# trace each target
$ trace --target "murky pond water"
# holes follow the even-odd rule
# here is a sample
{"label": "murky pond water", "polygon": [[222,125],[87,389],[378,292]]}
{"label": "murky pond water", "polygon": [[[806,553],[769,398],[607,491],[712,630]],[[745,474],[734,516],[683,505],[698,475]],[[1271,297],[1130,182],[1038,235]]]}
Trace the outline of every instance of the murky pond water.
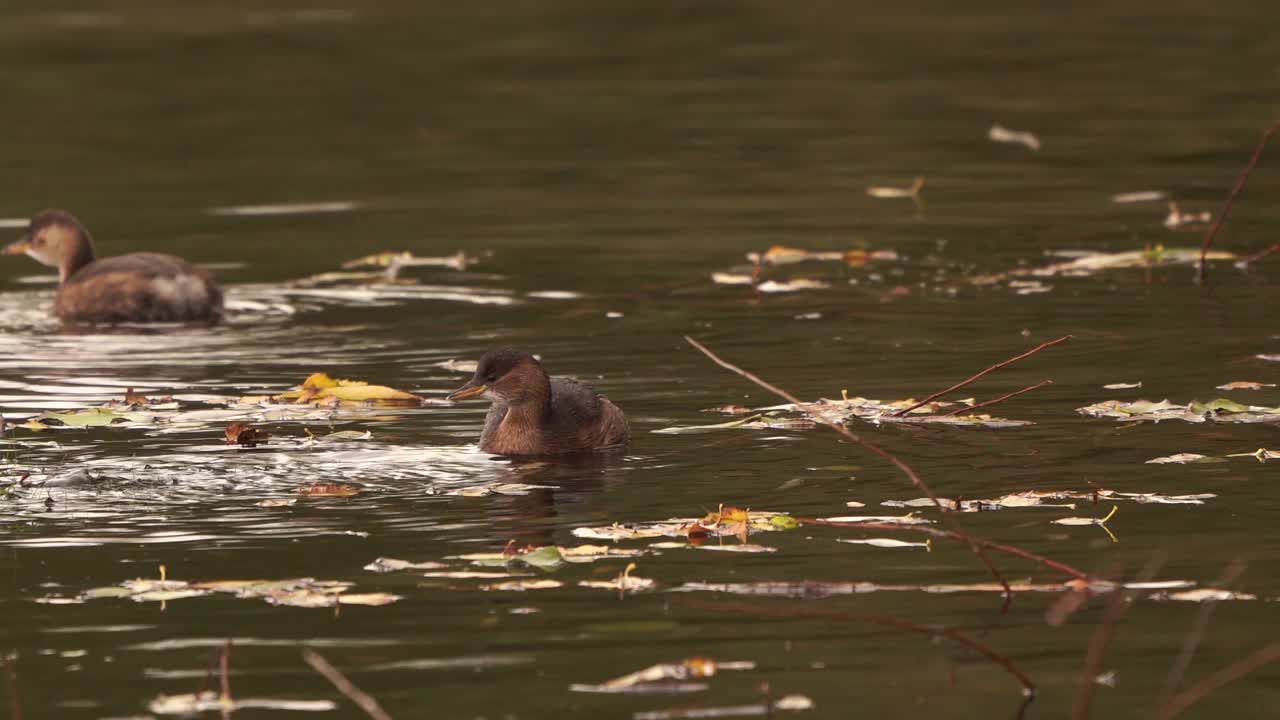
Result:
{"label": "murky pond water", "polygon": [[[1279,342],[1275,257],[1244,272],[1218,261],[1205,288],[1187,266],[1133,267],[1042,277],[1021,273],[1065,260],[1051,253],[1197,247],[1201,232],[1165,228],[1165,200],[1116,204],[1114,194],[1158,190],[1188,212],[1215,211],[1273,113],[1280,31],[1269,3],[1113,3],[1085,8],[958,10],[944,1],[861,7],[707,2],[623,8],[578,1],[421,9],[415,2],[263,9],[252,3],[149,3],[135,0],[88,13],[81,6],[23,2],[0,11],[5,128],[0,218],[21,218],[46,205],[69,207],[91,227],[101,252],[170,251],[211,267],[230,292],[230,322],[216,329],[69,333],[48,318],[53,279],[25,258],[0,262],[0,408],[11,427],[0,461],[0,653],[16,657],[0,688],[20,695],[23,718],[145,717],[152,698],[198,690],[224,638],[234,639],[229,677],[235,697],[338,701],[342,718],[360,713],[301,661],[299,646],[315,647],[399,718],[620,717],[663,708],[735,706],[801,693],[817,705],[800,716],[1013,716],[1020,688],[999,666],[956,644],[807,612],[882,614],[960,628],[1011,658],[1041,689],[1029,717],[1065,717],[1107,602],[1099,598],[1058,628],[1044,623],[1059,594],[1019,593],[1005,616],[996,592],[842,591],[851,581],[907,586],[991,581],[964,546],[880,547],[836,540],[920,535],[813,526],[749,537],[775,552],[727,553],[623,539],[616,546],[652,552],[546,569],[511,566],[509,579],[447,577],[423,568],[376,574],[363,568],[379,557],[446,564],[446,571],[499,572],[450,557],[519,545],[583,545],[578,528],[701,516],[723,505],[812,517],[908,512],[881,504],[921,496],[895,468],[822,428],[652,432],[729,420],[704,408],[773,405],[777,399],[711,364],[681,339],[686,333],[802,397],[918,398],[1045,340],[1074,337],[958,393],[985,400],[1051,378],[1055,383],[990,410],[1032,426],[994,429],[875,425],[852,419],[849,426],[910,462],[942,497],[993,498],[1030,490],[1214,495],[1195,504],[1070,499],[1077,507],[1019,507],[959,516],[966,530],[1092,571],[1212,585],[1234,559],[1248,564],[1234,587],[1258,598],[1219,603],[1180,686],[1184,689],[1274,640],[1278,463],[1226,455],[1280,448],[1277,422],[1129,423],[1080,416],[1076,408],[1107,400],[1215,400],[1280,407],[1280,389],[1216,390],[1232,380],[1280,384]],[[254,410],[273,438],[255,449],[225,445],[226,398],[282,393],[317,371],[389,385],[438,401],[468,378],[458,364],[499,343],[536,351],[551,371],[592,382],[627,411],[635,437],[625,456],[530,465],[478,452],[483,404]],[[1165,700],[1170,669],[1204,604],[1144,597],[1129,610],[1099,668],[1115,682],[1096,691],[1094,717],[1138,717]],[[160,572],[177,581],[323,579],[401,598],[389,606],[281,607],[228,593],[142,602],[80,594]],[[719,673],[697,694],[587,694],[569,688],[696,656],[755,663],[753,669]],[[156,422],[37,433],[13,426],[39,413],[119,400],[126,388],[179,402]],[[1280,173],[1266,154],[1217,244],[1245,254],[1274,243]],[[765,267],[768,280],[816,280],[822,287],[780,294],[712,282],[712,273],[749,275],[747,255],[779,244],[816,251],[895,250],[895,257]],[[296,282],[384,249],[478,259],[469,268],[404,267],[409,283]],[[1270,718],[1280,697],[1274,665],[1211,695],[1190,713]],[[624,596],[576,583],[617,578],[630,560],[658,589]],[[1034,562],[995,556],[1010,582],[1067,580]],[[922,199],[869,197],[867,186],[905,186],[924,175]],[[1041,149],[987,139],[995,125],[1035,134]],[[481,587],[508,579],[562,581],[562,587],[518,592]],[[315,482],[356,485],[355,497],[297,496]],[[1225,462],[1146,465],[1146,460],[1193,452]],[[1051,524],[1052,519],[1102,516],[1116,506],[1108,526]],[[236,716],[285,716],[302,711],[245,709]],[[777,582],[770,597],[730,594]],[[747,615],[706,604],[752,604]]]}

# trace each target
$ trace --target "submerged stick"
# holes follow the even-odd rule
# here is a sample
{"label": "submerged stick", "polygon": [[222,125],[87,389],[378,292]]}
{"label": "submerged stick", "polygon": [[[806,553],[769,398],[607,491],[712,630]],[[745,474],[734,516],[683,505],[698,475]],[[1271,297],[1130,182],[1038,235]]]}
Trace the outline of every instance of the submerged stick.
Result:
{"label": "submerged stick", "polygon": [[1086,573],[1074,567],[1015,546],[1000,543],[970,535],[918,525],[904,525],[889,523],[867,522],[853,522],[801,517],[794,517],[796,521],[803,525],[817,525],[891,531],[917,532],[963,544],[978,544],[983,548],[1008,554],[1034,562],[1079,580],[1088,581],[1092,578]]}
{"label": "submerged stick", "polygon": [[793,618],[815,618],[856,622],[890,627],[931,636],[942,636],[971,649],[1002,668],[1022,686],[1023,700],[1018,709],[1017,718],[1022,718],[1028,705],[1036,698],[1037,686],[1010,658],[996,651],[989,646],[954,628],[921,624],[902,618],[892,616],[854,613],[812,608],[794,608],[766,606],[743,603],[726,603],[684,599],[677,602],[690,607],[719,612],[743,614],[758,617]]}
{"label": "submerged stick", "polygon": [[1218,689],[1269,663],[1280,659],[1280,641],[1273,641],[1246,657],[1219,671],[1175,697],[1157,710],[1156,716],[1157,720],[1171,720],[1192,705]]}
{"label": "submerged stick", "polygon": [[21,706],[18,692],[16,672],[14,668],[14,658],[10,655],[6,655],[4,659],[4,664],[9,697],[10,701],[10,716],[11,720],[21,720],[22,716]]}
{"label": "submerged stick", "polygon": [[359,707],[371,718],[375,720],[392,720],[390,715],[381,707],[377,700],[354,685],[343,673],[330,663],[323,656],[311,649],[305,648],[302,652],[303,659],[315,670],[327,679],[338,690]]}
{"label": "submerged stick", "polygon": [[934,400],[970,384],[990,373],[1033,355],[1051,346],[1056,345],[1071,339],[1072,335],[1066,335],[1057,339],[1043,343],[1028,351],[999,363],[995,364],[963,381],[927,397],[923,400],[911,406],[893,413],[892,416],[902,416]]}
{"label": "submerged stick", "polygon": [[965,407],[961,407],[942,414],[942,416],[948,416],[955,415],[965,412],[970,412],[979,408],[988,407],[1034,390],[1049,384],[1053,384],[1053,381],[1047,379],[1038,383],[993,399]]}
{"label": "submerged stick", "polygon": [[232,641],[229,637],[224,643],[221,654],[219,663],[220,671],[220,686],[221,692],[220,701],[224,707],[232,703],[232,698],[230,689],[229,672],[229,664],[232,645]]}
{"label": "submerged stick", "polygon": [[[1013,594],[1007,581],[993,564],[976,539],[964,532],[957,521],[951,516],[932,490],[909,465],[888,451],[867,440],[840,424],[814,415],[814,420],[830,428],[850,440],[888,461],[906,475],[911,482],[933,502],[944,520],[958,536],[967,538],[969,546],[992,575],[1004,587],[1004,599],[1001,612],[1006,613],[1012,601]],[[684,339],[718,365],[745,378],[793,404],[804,405],[803,401],[785,390],[771,384],[752,373],[725,361],[699,342],[686,335]]]}
{"label": "submerged stick", "polygon": [[1273,133],[1280,127],[1280,121],[1268,127],[1264,132],[1251,158],[1239,176],[1234,186],[1229,194],[1222,210],[1208,231],[1202,245],[1198,269],[1198,278],[1203,281],[1207,273],[1206,256],[1220,228],[1226,220],[1236,198],[1244,188],[1251,172],[1258,162],[1263,151]]}

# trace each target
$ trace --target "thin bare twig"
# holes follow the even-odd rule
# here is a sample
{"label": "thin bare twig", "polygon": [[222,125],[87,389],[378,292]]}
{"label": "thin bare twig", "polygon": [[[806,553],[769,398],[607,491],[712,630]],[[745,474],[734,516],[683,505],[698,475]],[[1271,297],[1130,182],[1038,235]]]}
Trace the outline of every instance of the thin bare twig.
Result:
{"label": "thin bare twig", "polygon": [[927,397],[923,400],[911,406],[893,413],[893,416],[902,416],[934,400],[970,384],[990,373],[1033,355],[1051,346],[1056,345],[1071,339],[1072,335],[1066,335],[1057,339],[1043,343],[1034,348],[1019,355],[995,364],[963,381]]}
{"label": "thin bare twig", "polygon": [[1239,267],[1247,266],[1277,252],[1280,252],[1280,241],[1259,252],[1237,260],[1236,265]]}
{"label": "thin bare twig", "polygon": [[[1106,650],[1116,632],[1119,622],[1127,612],[1138,590],[1124,589],[1113,596],[1107,605],[1102,624],[1098,628],[1091,639],[1072,714],[1073,720],[1087,720]],[[1152,579],[1164,561],[1165,555],[1161,553],[1152,558],[1135,579],[1140,582]]]}
{"label": "thin bare twig", "polygon": [[1157,711],[1157,720],[1171,720],[1192,705],[1218,689],[1269,663],[1280,659],[1280,640],[1268,644],[1246,657],[1221,670],[1176,696]]}
{"label": "thin bare twig", "polygon": [[4,664],[10,702],[10,716],[11,720],[22,720],[22,713],[18,690],[14,659],[13,655],[6,655],[4,659]]}
{"label": "thin bare twig", "polygon": [[840,521],[801,517],[796,517],[795,520],[802,525],[818,525],[891,531],[915,532],[963,544],[977,544],[983,548],[997,551],[1035,562],[1079,580],[1090,581],[1091,577],[1086,573],[1072,566],[1048,558],[1015,546],[999,543],[975,536],[918,525],[904,525],[889,523]]}
{"label": "thin bare twig", "polygon": [[[1007,581],[993,564],[978,542],[963,531],[958,522],[948,512],[931,489],[908,464],[886,450],[867,440],[840,424],[815,415],[813,419],[884,459],[896,467],[922,492],[930,499],[940,512],[943,519],[959,537],[967,537],[969,546],[992,575],[1003,587],[1005,591],[1001,612],[1006,613],[1014,597]],[[796,405],[805,404],[799,398],[745,370],[722,359],[701,343],[686,335],[684,339],[718,365],[745,378],[778,396]]]}
{"label": "thin bare twig", "polygon": [[957,415],[963,412],[971,412],[977,409],[987,407],[998,404],[1012,398],[1034,390],[1049,384],[1053,384],[1053,381],[1047,379],[1038,383],[1007,394],[994,399],[975,404],[971,406],[959,407],[941,415],[945,416]]}
{"label": "thin bare twig", "polygon": [[997,652],[989,646],[954,628],[926,625],[893,616],[853,613],[813,608],[776,607],[738,603],[710,602],[684,598],[680,603],[689,607],[720,612],[744,614],[759,617],[796,618],[816,618],[847,621],[885,626],[931,636],[943,636],[975,651],[1009,673],[1022,687],[1023,700],[1017,714],[1017,718],[1022,718],[1027,706],[1036,698],[1037,686],[1009,657]]}
{"label": "thin bare twig", "polygon": [[343,673],[330,663],[323,656],[311,649],[305,647],[302,652],[303,659],[315,670],[326,678],[339,691],[364,711],[367,715],[375,720],[391,720],[391,716],[381,707],[377,700],[354,685]]}
{"label": "thin bare twig", "polygon": [[1207,232],[1202,245],[1198,269],[1198,277],[1202,282],[1207,275],[1206,256],[1219,230],[1226,220],[1236,198],[1244,188],[1251,172],[1258,162],[1263,151],[1273,133],[1280,127],[1280,121],[1273,124],[1265,130],[1251,158],[1239,176],[1227,199],[1221,212]]}
{"label": "thin bare twig", "polygon": [[[1175,691],[1182,681],[1205,631],[1210,618],[1218,603],[1215,599],[1209,599],[1201,607],[1188,632],[1178,656],[1172,666],[1166,680],[1163,693],[1166,699]],[[1216,588],[1228,589],[1245,569],[1246,563],[1238,557],[1228,565],[1212,586]]]}

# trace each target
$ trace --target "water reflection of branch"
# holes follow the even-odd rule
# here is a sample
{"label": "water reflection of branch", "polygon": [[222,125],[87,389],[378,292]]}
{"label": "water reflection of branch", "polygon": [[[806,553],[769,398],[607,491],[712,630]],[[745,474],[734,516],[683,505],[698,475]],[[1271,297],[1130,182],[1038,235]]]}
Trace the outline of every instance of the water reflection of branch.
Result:
{"label": "water reflection of branch", "polygon": [[[1216,599],[1209,598],[1203,605],[1189,629],[1181,650],[1172,667],[1166,680],[1164,692],[1166,700],[1175,691],[1181,682],[1199,644],[1212,614],[1218,603]],[[1246,563],[1238,558],[1231,562],[1213,584],[1215,588],[1229,589],[1234,582],[1244,571]]]}
{"label": "water reflection of branch", "polygon": [[21,706],[18,693],[17,681],[13,655],[6,655],[4,659],[4,664],[9,697],[10,699],[10,717],[14,720],[21,720],[22,716]]}
{"label": "water reflection of branch", "polygon": [[885,626],[931,636],[943,636],[975,651],[1009,673],[1022,687],[1023,700],[1019,706],[1016,718],[1022,718],[1028,706],[1036,698],[1037,688],[1034,682],[1014,664],[1011,659],[979,641],[954,628],[922,624],[902,618],[892,616],[844,612],[813,608],[777,607],[737,603],[708,602],[691,599],[679,600],[682,605],[694,608],[718,612],[743,614],[756,617],[793,618],[814,618],[855,622]]}
{"label": "water reflection of branch", "polygon": [[[1102,624],[1095,630],[1086,653],[1085,667],[1080,679],[1080,684],[1073,707],[1072,716],[1073,720],[1087,720],[1094,692],[1096,688],[1106,650],[1114,636],[1120,621],[1127,612],[1138,592],[1132,589],[1124,589],[1115,594],[1107,604]],[[1136,579],[1139,583],[1150,580],[1164,563],[1165,555],[1162,553],[1151,559]]]}
{"label": "water reflection of branch", "polygon": [[[927,496],[939,511],[943,519],[958,537],[962,537],[1004,590],[1004,599],[1001,612],[1007,612],[1012,600],[1013,594],[1008,583],[986,554],[978,540],[963,531],[959,523],[946,509],[932,490],[909,465],[893,454],[853,432],[840,424],[815,415],[813,419],[891,463],[910,479],[914,486]],[[702,344],[688,336],[684,336],[685,340],[718,365],[745,378],[778,396],[796,405],[804,404],[797,397],[745,370],[722,359]]]}
{"label": "water reflection of branch", "polygon": [[1171,720],[1192,705],[1218,689],[1269,663],[1280,659],[1280,641],[1273,641],[1251,654],[1214,674],[1175,697],[1156,711],[1156,720]]}
{"label": "water reflection of branch", "polygon": [[1057,339],[1043,343],[1032,349],[1016,356],[995,364],[961,382],[929,396],[923,400],[911,406],[893,413],[895,417],[903,416],[918,408],[923,406],[934,400],[970,384],[990,373],[1033,355],[1047,348],[1061,343],[1071,339],[1072,335],[1066,335]]}
{"label": "water reflection of branch", "polygon": [[304,660],[315,670],[327,679],[339,691],[364,711],[367,715],[375,720],[392,720],[390,715],[382,708],[376,699],[357,687],[339,670],[318,653],[308,648],[303,650],[302,655]]}

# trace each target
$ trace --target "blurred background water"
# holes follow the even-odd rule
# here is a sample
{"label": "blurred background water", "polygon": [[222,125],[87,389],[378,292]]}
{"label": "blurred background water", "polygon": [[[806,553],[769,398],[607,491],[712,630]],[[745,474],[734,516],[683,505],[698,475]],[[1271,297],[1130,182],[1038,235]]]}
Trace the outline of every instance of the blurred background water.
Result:
{"label": "blurred background water", "polygon": [[[5,454],[4,479],[92,468],[114,478],[100,487],[20,491],[0,501],[0,653],[15,653],[24,718],[138,717],[155,694],[194,691],[222,638],[235,637],[233,685],[238,696],[335,697],[298,658],[296,643],[312,642],[399,718],[616,717],[671,706],[753,702],[759,685],[814,698],[817,716],[978,718],[1015,712],[1018,687],[997,668],[954,646],[850,623],[727,615],[686,607],[675,593],[618,597],[570,587],[578,579],[615,577],[623,562],[570,568],[564,590],[481,594],[472,584],[362,571],[378,555],[421,561],[520,542],[571,544],[577,526],[700,515],[722,504],[824,516],[919,496],[892,468],[824,431],[659,435],[655,428],[720,421],[700,409],[774,399],[713,366],[680,340],[686,332],[801,396],[919,397],[1036,343],[1071,333],[1075,340],[983,381],[971,394],[989,398],[1050,377],[1055,384],[997,409],[1034,426],[1000,431],[858,428],[912,463],[940,494],[973,498],[1039,488],[1218,494],[1204,506],[1125,504],[1105,532],[1047,523],[1068,513],[1034,508],[964,516],[966,528],[1096,571],[1137,568],[1165,552],[1160,577],[1211,582],[1233,558],[1249,563],[1240,585],[1265,600],[1219,606],[1190,670],[1194,681],[1274,638],[1276,466],[1245,459],[1210,465],[1144,465],[1176,451],[1221,455],[1280,445],[1276,425],[1124,425],[1079,417],[1074,408],[1104,399],[1211,400],[1228,380],[1280,383],[1280,366],[1255,356],[1277,352],[1275,258],[1244,272],[1219,262],[1203,288],[1186,266],[1048,279],[1043,294],[973,285],[972,276],[1049,263],[1046,251],[1197,247],[1200,233],[1165,229],[1163,203],[1113,204],[1112,194],[1159,189],[1187,210],[1215,212],[1262,130],[1277,117],[1280,34],[1270,2],[1087,2],[1059,7],[1005,3],[676,2],[653,5],[581,2],[296,4],[156,2],[10,2],[1,11],[0,215],[12,232],[40,207],[68,207],[91,228],[102,255],[158,249],[210,266],[241,308],[224,327],[163,334],[62,333],[47,317],[53,277],[23,257],[0,262],[0,409],[13,423],[44,409],[99,403],[122,392],[253,394],[290,387],[318,369],[439,397],[467,379],[444,364],[508,343],[539,353],[550,371],[591,381],[629,413],[635,440],[621,462],[521,467],[474,452],[482,405],[352,413],[339,424],[374,437],[328,450],[282,445],[226,452],[219,425],[187,434],[115,429],[18,438],[58,441]],[[673,551],[640,560],[637,573],[663,583],[780,581],[981,582],[986,576],[963,547],[895,551],[833,542],[857,534],[807,528],[762,539],[778,553],[751,555]],[[1065,716],[1102,603],[1053,630],[1042,623],[1048,597],[1020,596],[1003,618],[994,595],[889,594],[772,603],[897,615],[967,628],[1015,660],[1043,689],[1030,717]],[[406,596],[390,607],[297,610],[219,596],[151,605],[111,599],[69,606],[33,602],[158,572],[185,579],[321,577]],[[1096,717],[1137,717],[1154,707],[1198,605],[1144,602],[1132,608],[1104,662],[1118,683],[1098,690]],[[778,296],[712,284],[710,276],[776,244],[819,250],[895,249],[900,260],[853,267],[814,265],[783,273],[824,279],[830,288]],[[383,249],[481,258],[470,270],[410,269],[426,288],[305,294],[287,283]],[[680,698],[584,695],[567,689],[695,654],[758,663],[756,670],[713,678],[709,692]],[[1244,254],[1274,243],[1280,173],[1266,154],[1217,244]],[[1190,716],[1271,717],[1280,693],[1276,670],[1264,669],[1206,700]],[[260,508],[307,482],[357,482],[361,495]],[[453,497],[441,490],[500,481],[554,486],[523,496]],[[904,186],[925,175],[924,204],[867,197],[866,186]],[[1036,133],[1041,150],[987,140],[992,124]],[[1040,567],[999,559],[1009,577],[1054,580]],[[1275,387],[1233,399],[1280,406]],[[1103,384],[1140,381],[1143,389],[1112,393]]]}

